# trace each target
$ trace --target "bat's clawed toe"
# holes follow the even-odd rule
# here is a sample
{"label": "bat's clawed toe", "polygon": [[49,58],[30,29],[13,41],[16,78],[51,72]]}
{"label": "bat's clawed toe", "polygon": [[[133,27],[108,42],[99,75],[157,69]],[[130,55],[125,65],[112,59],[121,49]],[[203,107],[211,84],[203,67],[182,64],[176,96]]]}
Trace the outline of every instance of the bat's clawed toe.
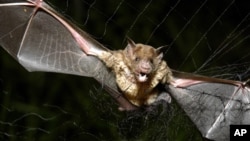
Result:
{"label": "bat's clawed toe", "polygon": [[167,103],[171,103],[172,99],[170,95],[166,92],[161,92],[157,98],[155,102],[159,102],[162,101]]}

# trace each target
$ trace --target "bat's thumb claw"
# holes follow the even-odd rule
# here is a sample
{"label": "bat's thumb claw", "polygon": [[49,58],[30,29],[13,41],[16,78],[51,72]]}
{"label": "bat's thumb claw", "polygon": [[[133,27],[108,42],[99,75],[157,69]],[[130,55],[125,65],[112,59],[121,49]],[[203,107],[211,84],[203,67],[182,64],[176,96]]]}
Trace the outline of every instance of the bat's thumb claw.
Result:
{"label": "bat's thumb claw", "polygon": [[119,106],[118,109],[120,111],[125,111],[125,109],[124,108]]}

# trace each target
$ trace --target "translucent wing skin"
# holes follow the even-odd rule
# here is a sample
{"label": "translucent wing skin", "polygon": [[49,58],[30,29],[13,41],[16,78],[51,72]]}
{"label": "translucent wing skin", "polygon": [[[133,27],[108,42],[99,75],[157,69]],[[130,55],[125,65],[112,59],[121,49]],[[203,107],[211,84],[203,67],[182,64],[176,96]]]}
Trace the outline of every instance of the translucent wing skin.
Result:
{"label": "translucent wing skin", "polygon": [[[45,11],[39,8],[36,11],[36,5],[29,2],[23,2],[21,3],[14,3],[7,5],[1,5],[0,9],[1,15],[1,27],[0,32],[1,46],[23,65],[27,70],[32,71],[38,71],[57,72],[73,74],[93,77],[98,76],[98,71],[89,71],[92,70],[97,70],[105,68],[100,61],[93,57],[88,56],[80,49],[78,44],[66,27],[51,15]],[[80,33],[90,45],[96,48],[101,49],[106,49],[94,40],[90,38],[87,34],[75,27],[74,27],[76,31]],[[46,3],[42,2],[42,7],[56,14]]]}
{"label": "translucent wing skin", "polygon": [[[226,80],[204,77],[202,75],[203,81],[199,83],[182,88],[177,88],[169,85],[169,92],[184,110],[190,118],[195,124],[203,136],[209,139],[220,141],[228,141],[230,136],[230,125],[239,125],[243,124],[248,125],[250,124],[250,87],[243,83],[236,81]],[[174,72],[175,78],[178,79],[192,79],[192,81],[199,81],[199,76],[184,73]],[[204,78],[208,79],[206,82]],[[243,84],[241,85],[235,85],[237,84]],[[187,76],[189,77],[182,77]],[[224,81],[226,82],[220,82]]]}
{"label": "translucent wing skin", "polygon": [[133,109],[134,106],[121,96],[117,89],[114,76],[98,58],[86,55],[80,48],[85,45],[92,50],[99,51],[108,50],[92,38],[86,33],[75,26],[61,16],[42,0],[29,0],[25,1],[17,0],[0,0],[0,45],[20,63],[24,67],[29,71],[40,71],[61,73],[92,77],[101,83],[109,91],[111,95],[117,99],[121,106],[127,109]]}

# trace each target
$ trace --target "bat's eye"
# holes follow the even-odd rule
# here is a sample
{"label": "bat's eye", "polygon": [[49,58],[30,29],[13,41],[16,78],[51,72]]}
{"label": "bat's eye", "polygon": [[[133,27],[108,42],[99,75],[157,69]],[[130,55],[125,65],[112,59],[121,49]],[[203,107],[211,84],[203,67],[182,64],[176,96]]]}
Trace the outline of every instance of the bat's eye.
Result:
{"label": "bat's eye", "polygon": [[149,62],[153,64],[153,59],[149,59]]}
{"label": "bat's eye", "polygon": [[140,61],[140,59],[141,58],[137,57],[135,59],[136,62]]}

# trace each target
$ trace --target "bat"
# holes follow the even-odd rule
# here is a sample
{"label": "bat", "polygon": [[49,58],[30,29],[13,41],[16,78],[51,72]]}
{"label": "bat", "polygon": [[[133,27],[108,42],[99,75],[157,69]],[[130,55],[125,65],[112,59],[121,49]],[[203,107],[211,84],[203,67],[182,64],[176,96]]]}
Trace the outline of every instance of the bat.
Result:
{"label": "bat", "polygon": [[[172,82],[172,74],[169,68],[164,60],[162,60],[163,55],[160,51],[162,47],[156,49],[151,46],[142,44],[136,44],[130,39],[128,39],[128,43],[127,47],[123,50],[113,51],[105,51],[89,52],[91,49],[86,46],[82,48],[86,54],[93,55],[97,57],[105,63],[107,67],[112,69],[116,77],[115,78],[117,84],[119,88],[125,97],[133,104],[140,107],[144,105],[149,105],[155,102],[160,92],[157,87],[159,83],[164,84]],[[166,95],[165,100],[170,104],[170,96]]]}
{"label": "bat", "polygon": [[[38,71],[53,72],[71,74],[94,78],[108,91],[110,95],[116,99],[120,106],[125,110],[134,110],[139,108],[130,102],[128,98],[121,94],[116,82],[116,77],[101,60],[96,57],[105,52],[112,52],[96,41],[88,34],[72,24],[72,23],[59,14],[48,5],[41,0],[29,0],[25,1],[17,0],[1,0],[0,9],[1,16],[0,21],[0,26],[6,28],[0,28],[0,45],[23,66],[29,71]],[[248,83],[207,77],[180,72],[172,70],[171,69],[173,80],[165,84],[165,91],[173,97],[184,110],[197,127],[203,136],[209,139],[216,140],[229,140],[229,124],[249,124],[250,122],[248,109],[250,90]],[[141,79],[146,79],[145,74],[141,74]],[[43,24],[46,23],[53,29]]]}

